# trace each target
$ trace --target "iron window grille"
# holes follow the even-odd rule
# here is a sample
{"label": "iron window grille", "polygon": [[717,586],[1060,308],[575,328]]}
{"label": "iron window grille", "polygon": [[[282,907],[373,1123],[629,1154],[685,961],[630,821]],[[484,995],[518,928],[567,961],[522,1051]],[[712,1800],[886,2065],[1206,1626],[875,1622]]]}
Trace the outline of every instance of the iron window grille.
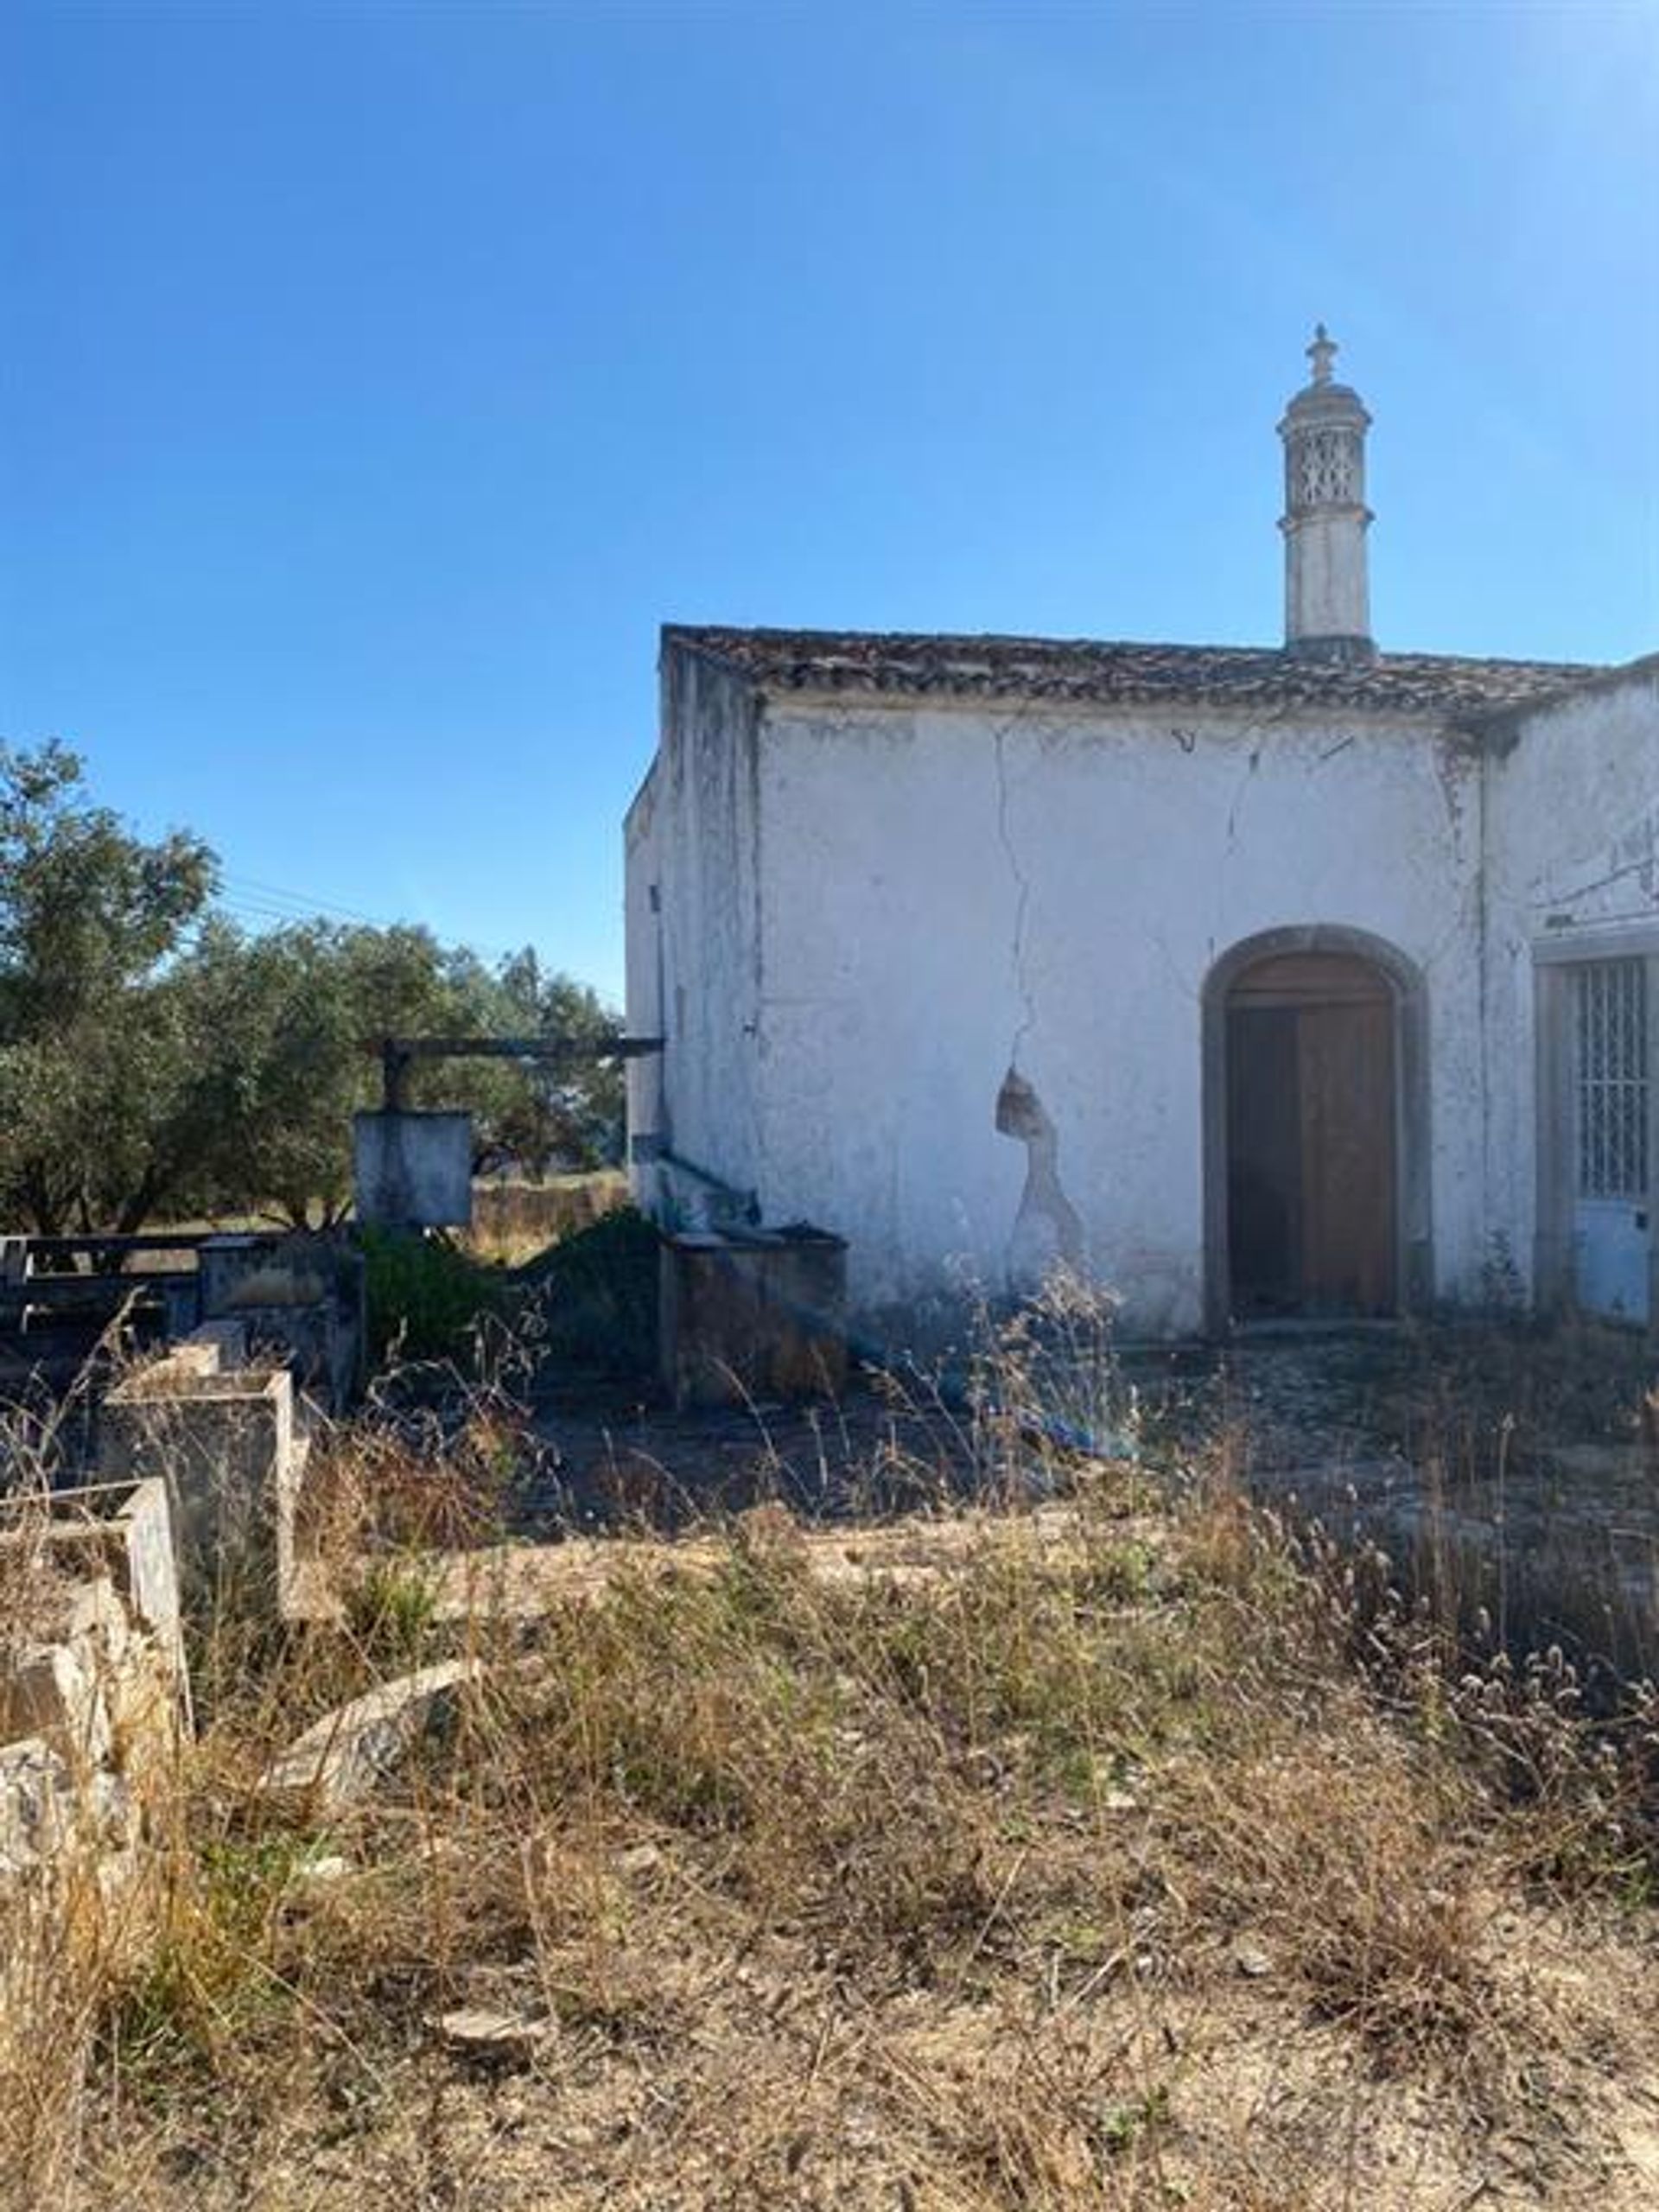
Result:
{"label": "iron window grille", "polygon": [[1637,957],[1585,963],[1575,971],[1574,1039],[1576,1060],[1578,1189],[1580,1198],[1643,1200],[1649,1187],[1649,1096],[1646,964]]}

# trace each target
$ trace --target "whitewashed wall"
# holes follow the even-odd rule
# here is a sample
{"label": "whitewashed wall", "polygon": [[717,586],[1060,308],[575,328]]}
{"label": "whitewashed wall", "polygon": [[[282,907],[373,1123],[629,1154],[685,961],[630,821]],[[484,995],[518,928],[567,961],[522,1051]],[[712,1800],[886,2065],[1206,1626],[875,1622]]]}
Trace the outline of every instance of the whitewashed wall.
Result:
{"label": "whitewashed wall", "polygon": [[[1130,1295],[1130,1325],[1174,1332],[1200,1325],[1203,1290],[1200,991],[1211,961],[1243,938],[1293,923],[1339,924],[1386,938],[1422,969],[1428,987],[1435,1286],[1446,1296],[1476,1294],[1499,1241],[1529,1274],[1535,1185],[1534,969],[1537,945],[1648,949],[1659,940],[1659,665],[1650,662],[1514,721],[1483,761],[1426,722],[1283,715],[1249,724],[1212,713],[1077,713],[758,699],[689,653],[665,660],[663,747],[627,823],[630,1027],[671,1036],[668,1060],[631,1070],[631,1122],[758,1198],[768,1221],[809,1217],[850,1237],[854,1296],[865,1311],[925,1301],[944,1281],[1000,1290],[1065,1229],[1020,1218],[1028,1147],[995,1128],[998,1092],[1011,1065],[1031,1084],[1052,1131],[1058,1193],[1090,1268]],[[641,1197],[709,1211],[705,1187],[644,1171]]]}
{"label": "whitewashed wall", "polygon": [[1535,1094],[1535,953],[1540,948],[1592,957],[1659,949],[1659,658],[1583,690],[1555,707],[1515,717],[1495,745],[1487,771],[1487,1005],[1490,1217],[1509,1242],[1523,1277],[1529,1275],[1534,1247],[1538,1103]]}
{"label": "whitewashed wall", "polygon": [[[849,1237],[853,1297],[865,1313],[925,1300],[945,1279],[999,1291],[1073,1219],[1087,1266],[1128,1295],[1128,1326],[1175,1333],[1201,1325],[1204,1287],[1200,998],[1211,963],[1242,938],[1291,924],[1344,925],[1387,939],[1425,972],[1429,1001],[1435,1281],[1448,1294],[1475,1278],[1485,1248],[1478,932],[1481,789],[1474,755],[1417,724],[1366,717],[1241,719],[1189,710],[1046,715],[983,708],[769,701],[756,724],[733,686],[670,654],[669,741],[630,825],[630,1022],[654,1027],[657,944],[667,980],[664,1116],[677,1147],[756,1191],[769,1222],[809,1217]],[[1027,1182],[1027,1145],[995,1128],[998,1093],[1011,1065],[1031,1084],[1052,1128],[1062,1214],[1016,1224]],[[655,1101],[640,1090],[634,1128],[649,1128]],[[660,915],[645,915],[647,881],[659,884]]]}
{"label": "whitewashed wall", "polygon": [[[627,1019],[632,1034],[669,1036],[670,1053],[630,1065],[629,1117],[632,1135],[651,1134],[738,1192],[760,1184],[759,1049],[758,704],[749,690],[690,656],[676,653],[664,664],[663,741],[626,822]],[[693,1217],[709,1209],[713,1188],[681,1170],[674,1179],[647,1165],[635,1173],[636,1194],[655,1207],[671,1194]]]}

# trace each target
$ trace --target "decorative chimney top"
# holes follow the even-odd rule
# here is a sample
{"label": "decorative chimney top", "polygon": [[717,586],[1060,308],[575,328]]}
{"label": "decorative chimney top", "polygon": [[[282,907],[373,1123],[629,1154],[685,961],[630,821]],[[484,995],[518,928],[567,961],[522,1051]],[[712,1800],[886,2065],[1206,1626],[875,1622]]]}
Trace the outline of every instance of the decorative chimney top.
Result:
{"label": "decorative chimney top", "polygon": [[1303,657],[1358,662],[1376,655],[1370,635],[1365,535],[1373,517],[1364,503],[1364,440],[1371,419],[1356,391],[1333,380],[1332,364],[1338,347],[1320,322],[1306,351],[1312,367],[1311,382],[1290,401],[1279,428],[1286,457],[1286,511],[1280,525],[1286,540],[1286,650]]}

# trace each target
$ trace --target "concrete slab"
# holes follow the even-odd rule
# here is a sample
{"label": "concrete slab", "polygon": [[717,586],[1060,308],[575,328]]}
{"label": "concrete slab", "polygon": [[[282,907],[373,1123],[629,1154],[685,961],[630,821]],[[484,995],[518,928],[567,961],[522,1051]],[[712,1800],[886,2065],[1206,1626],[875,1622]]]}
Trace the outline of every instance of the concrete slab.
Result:
{"label": "concrete slab", "polygon": [[361,1111],[353,1117],[355,1212],[359,1221],[393,1227],[470,1227],[472,1217],[473,1123],[466,1113]]}

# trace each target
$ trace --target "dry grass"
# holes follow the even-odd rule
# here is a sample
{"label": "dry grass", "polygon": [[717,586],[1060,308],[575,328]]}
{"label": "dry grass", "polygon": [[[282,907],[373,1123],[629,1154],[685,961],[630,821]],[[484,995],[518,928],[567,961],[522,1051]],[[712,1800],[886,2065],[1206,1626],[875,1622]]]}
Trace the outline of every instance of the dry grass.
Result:
{"label": "dry grass", "polygon": [[[1155,1508],[1136,1470],[1049,1457],[1039,1487],[1073,1489],[1074,1539],[1039,1542],[1037,1518],[1011,1508],[937,1573],[825,1580],[776,1509],[698,1539],[715,1571],[677,1573],[671,1549],[535,1621],[437,1619],[405,1554],[348,1625],[276,1635],[251,1622],[199,1621],[196,1658],[214,1694],[171,1815],[166,1926],[140,1962],[60,1974],[31,2082],[5,2084],[6,2162],[19,2205],[543,2208],[1149,2208],[1643,2207],[1659,2198],[1644,1724],[1587,1721],[1546,1661],[1537,1688],[1447,1665],[1442,1631],[1319,1541],[1293,1537],[1211,1481]],[[375,1794],[326,1827],[260,1791],[264,1759],[328,1707],[401,1669],[461,1650],[485,1666],[451,1722]],[[543,2030],[531,2048],[493,2066],[449,2050],[430,2022],[463,2003],[526,2016]],[[982,1422],[987,1487],[1005,1497],[1033,1476],[1028,1421]]]}
{"label": "dry grass", "polygon": [[614,1169],[591,1173],[566,1174],[539,1183],[519,1180],[482,1181],[473,1185],[473,1224],[464,1243],[476,1257],[518,1265],[582,1230],[628,1202],[626,1174]]}

